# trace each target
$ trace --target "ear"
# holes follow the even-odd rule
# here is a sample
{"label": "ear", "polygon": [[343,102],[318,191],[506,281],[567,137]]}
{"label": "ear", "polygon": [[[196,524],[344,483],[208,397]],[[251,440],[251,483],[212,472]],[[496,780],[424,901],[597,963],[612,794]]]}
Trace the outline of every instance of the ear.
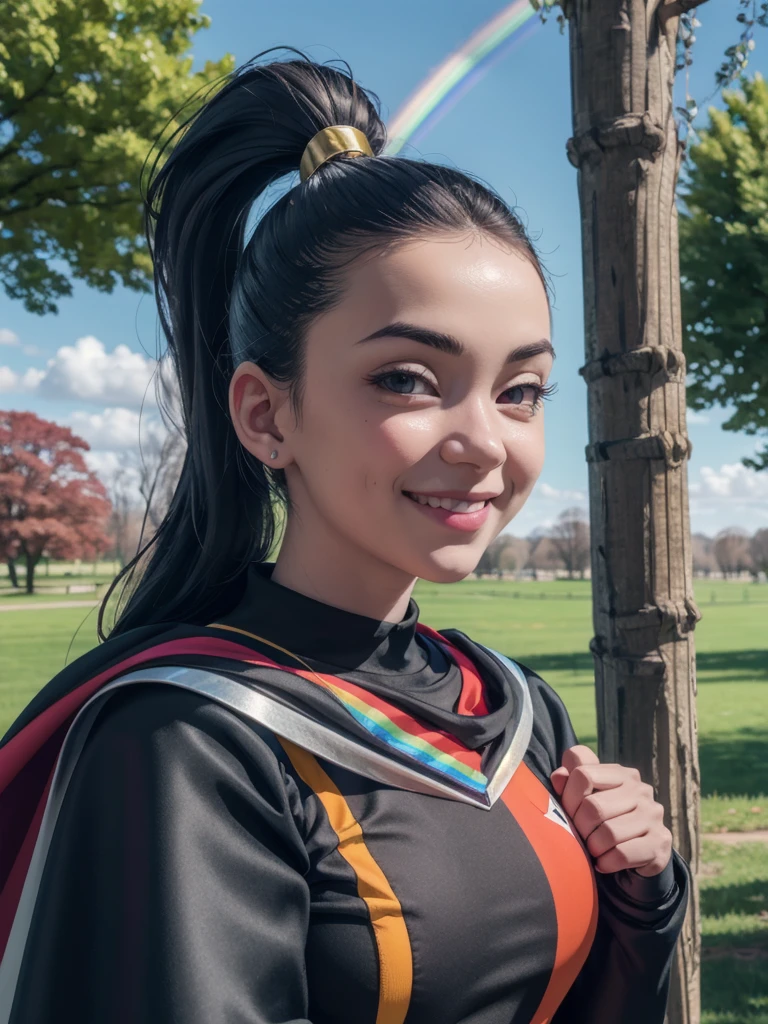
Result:
{"label": "ear", "polygon": [[[276,417],[288,400],[288,387],[278,388],[264,371],[254,363],[246,361],[237,366],[229,386],[229,411],[237,435],[244,448],[270,468],[283,468],[291,461],[285,438],[277,426]],[[274,459],[269,456],[275,450],[279,453]]]}

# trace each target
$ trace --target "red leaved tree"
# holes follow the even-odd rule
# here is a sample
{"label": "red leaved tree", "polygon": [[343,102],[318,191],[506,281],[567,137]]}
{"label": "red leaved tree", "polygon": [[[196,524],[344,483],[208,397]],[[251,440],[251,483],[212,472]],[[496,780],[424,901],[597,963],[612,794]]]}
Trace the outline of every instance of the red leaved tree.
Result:
{"label": "red leaved tree", "polygon": [[111,509],[104,486],[88,468],[82,455],[90,446],[67,428],[27,412],[0,412],[0,556],[4,559],[22,559],[26,566],[26,590],[33,593],[35,568],[43,554],[59,558],[94,558],[109,546],[106,527]]}

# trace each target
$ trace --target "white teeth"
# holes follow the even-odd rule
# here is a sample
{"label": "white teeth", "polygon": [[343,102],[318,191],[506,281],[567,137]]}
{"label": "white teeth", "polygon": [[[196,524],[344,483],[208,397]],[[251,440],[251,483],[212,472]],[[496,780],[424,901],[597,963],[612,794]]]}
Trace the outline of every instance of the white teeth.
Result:
{"label": "white teeth", "polygon": [[411,498],[421,504],[435,508],[442,507],[443,509],[460,513],[469,513],[479,511],[484,507],[486,503],[482,501],[472,503],[448,498],[440,498],[429,496],[409,494]]}
{"label": "white teeth", "polygon": [[486,502],[459,502],[455,501],[451,498],[443,498],[440,504],[444,509],[448,509],[452,512],[479,512],[484,506]]}

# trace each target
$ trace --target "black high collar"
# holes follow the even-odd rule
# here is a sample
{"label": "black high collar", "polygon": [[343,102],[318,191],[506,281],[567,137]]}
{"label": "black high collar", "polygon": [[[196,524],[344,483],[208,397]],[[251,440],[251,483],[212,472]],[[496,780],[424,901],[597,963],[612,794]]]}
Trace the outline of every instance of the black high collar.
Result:
{"label": "black high collar", "polygon": [[375,673],[411,676],[424,670],[428,664],[426,645],[418,636],[416,629],[420,610],[413,597],[409,602],[406,614],[400,622],[382,621],[326,604],[272,581],[273,563],[252,563],[249,569],[245,592],[238,606],[223,621],[263,637],[302,657],[341,668]]}
{"label": "black high collar", "polygon": [[[506,748],[503,736],[514,733],[515,703],[508,678],[487,656],[483,674],[490,713],[484,716],[462,715],[455,710],[462,688],[462,674],[456,662],[439,645],[416,631],[420,608],[411,598],[405,617],[398,623],[381,621],[328,605],[271,581],[274,563],[251,563],[244,594],[236,609],[218,621],[278,645],[308,662],[316,670],[340,674],[388,700],[392,700],[409,713],[456,736],[471,749],[478,749],[498,739],[487,752],[492,761]],[[469,657],[474,643],[455,630],[450,631],[451,642],[460,646]],[[265,647],[265,652],[282,664],[294,667],[294,661]]]}

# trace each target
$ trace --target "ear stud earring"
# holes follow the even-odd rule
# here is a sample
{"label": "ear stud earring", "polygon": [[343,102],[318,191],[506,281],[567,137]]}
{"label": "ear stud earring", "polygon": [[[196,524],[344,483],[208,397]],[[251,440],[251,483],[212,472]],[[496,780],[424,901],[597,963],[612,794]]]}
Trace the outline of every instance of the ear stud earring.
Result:
{"label": "ear stud earring", "polygon": [[270,454],[270,459],[274,459],[278,457],[278,452],[277,450],[273,450]]}

